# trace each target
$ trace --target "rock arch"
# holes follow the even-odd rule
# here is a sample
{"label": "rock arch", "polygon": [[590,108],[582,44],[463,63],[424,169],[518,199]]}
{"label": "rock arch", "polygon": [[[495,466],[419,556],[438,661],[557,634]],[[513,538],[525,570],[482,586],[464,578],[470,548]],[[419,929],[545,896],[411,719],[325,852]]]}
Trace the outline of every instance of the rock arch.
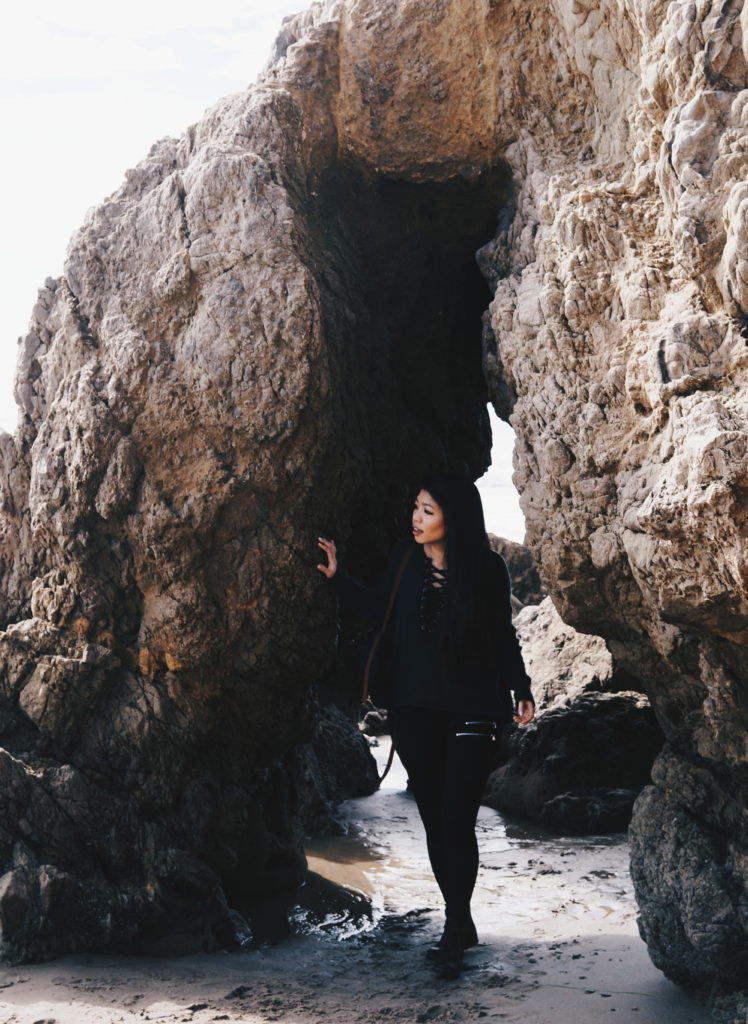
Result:
{"label": "rock arch", "polygon": [[[222,101],[179,140],[160,140],[112,198],[93,211],[72,244],[63,279],[45,285],[19,359],[17,395],[24,416],[15,437],[2,436],[3,745],[1,913],[6,955],[19,958],[59,951],[56,923],[73,901],[82,909],[75,944],[119,947],[185,916],[215,937],[231,925],[226,905],[253,884],[292,885],[303,869],[292,803],[295,746],[308,734],[310,684],[326,671],[334,648],[334,612],[313,572],[315,535],[322,528],[378,556],[394,532],[406,488],[433,461],[464,465],[477,474],[487,461],[484,392],[518,432],[517,470],[531,545],[556,606],[574,627],[604,636],[617,660],[645,682],[669,741],[631,826],[643,934],[657,965],[677,980],[729,982],[748,947],[741,908],[745,897],[746,456],[743,106],[747,94],[742,5],[534,4],[474,0],[334,0],[285,23],[271,65],[250,92]],[[483,301],[475,278],[456,295],[418,270],[421,257],[387,241],[409,217],[454,279],[474,246],[493,294],[483,332],[483,376],[458,298],[475,312]],[[398,307],[396,275],[429,309]]]}

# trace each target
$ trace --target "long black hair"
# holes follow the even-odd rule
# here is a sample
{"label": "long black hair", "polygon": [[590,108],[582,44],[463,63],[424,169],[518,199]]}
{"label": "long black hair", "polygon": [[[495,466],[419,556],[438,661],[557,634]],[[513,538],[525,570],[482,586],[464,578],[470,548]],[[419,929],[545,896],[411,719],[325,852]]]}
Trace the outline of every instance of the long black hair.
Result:
{"label": "long black hair", "polygon": [[490,653],[495,639],[496,621],[496,605],[491,599],[491,550],[486,531],[481,498],[475,483],[469,477],[449,474],[439,474],[428,477],[420,488],[429,493],[442,510],[445,526],[445,554],[448,579],[445,596],[443,642],[449,667],[456,669],[466,657],[481,660]]}

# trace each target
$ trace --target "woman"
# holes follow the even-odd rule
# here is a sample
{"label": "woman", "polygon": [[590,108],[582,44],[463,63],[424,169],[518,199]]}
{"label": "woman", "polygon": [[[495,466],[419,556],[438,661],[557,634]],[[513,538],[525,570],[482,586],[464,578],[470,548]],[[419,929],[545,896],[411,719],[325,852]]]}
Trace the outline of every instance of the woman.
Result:
{"label": "woman", "polygon": [[[471,480],[459,476],[439,475],[429,478],[418,493],[412,511],[412,538],[395,545],[378,588],[366,588],[337,565],[335,543],[319,537],[328,564],[316,567],[335,584],[339,597],[381,622],[400,569],[397,598],[382,641],[382,652],[393,684],[390,694],[375,694],[391,711],[393,741],[408,775],[426,833],[428,853],[434,875],[445,901],[445,928],[438,945],[427,952],[442,977],[457,977],[461,971],[463,951],[479,942],[469,908],[479,865],[475,827],[478,809],[490,770],[497,729],[512,719],[524,725],[534,717],[534,703],[512,619],[510,581],[505,562],[488,544],[479,492]],[[515,715],[510,690],[518,703]]]}

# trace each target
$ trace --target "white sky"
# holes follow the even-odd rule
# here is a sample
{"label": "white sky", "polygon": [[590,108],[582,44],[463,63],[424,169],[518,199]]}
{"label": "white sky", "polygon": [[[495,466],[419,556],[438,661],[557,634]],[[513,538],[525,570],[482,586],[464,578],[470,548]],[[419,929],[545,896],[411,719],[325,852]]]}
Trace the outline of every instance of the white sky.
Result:
{"label": "white sky", "polygon": [[488,471],[477,483],[481,496],[487,530],[507,539],[523,544],[525,532],[525,520],[519,504],[519,496],[512,482],[512,457],[515,437],[513,429],[506,423],[498,418],[490,406],[489,411],[493,436],[492,464]]}
{"label": "white sky", "polygon": [[[88,209],[120,186],[125,170],[143,159],[153,142],[166,135],[177,136],[221,96],[247,88],[264,65],[284,16],[306,8],[308,0],[130,0],[126,8],[97,0],[34,0],[24,8],[14,4],[4,11],[0,48],[0,129],[5,153],[0,165],[0,218],[4,239],[0,269],[0,428],[13,433],[18,418],[11,392],[18,337],[25,333],[38,289],[46,278],[61,274],[67,242]],[[489,530],[521,542],[525,527],[510,478],[512,431],[502,423],[493,468],[480,484]]]}

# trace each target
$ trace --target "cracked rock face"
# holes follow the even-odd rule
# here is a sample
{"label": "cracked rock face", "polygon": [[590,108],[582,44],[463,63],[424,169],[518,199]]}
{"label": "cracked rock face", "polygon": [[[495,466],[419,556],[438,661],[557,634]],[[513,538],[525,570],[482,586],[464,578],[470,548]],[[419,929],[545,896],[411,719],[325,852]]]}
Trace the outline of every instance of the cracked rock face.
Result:
{"label": "cracked rock face", "polygon": [[[46,282],[20,350],[16,389],[23,420],[15,437],[0,436],[0,597],[3,623],[2,740],[8,756],[1,823],[3,935],[8,955],[38,955],[55,932],[52,890],[86,908],[72,945],[113,944],[195,907],[208,933],[253,885],[293,885],[303,870],[294,804],[294,747],[309,739],[309,687],[329,670],[335,627],[331,596],[314,572],[317,533],[333,534],[361,572],[374,567],[398,529],[421,474],[446,465],[479,474],[487,462],[486,396],[517,430],[516,477],[542,582],[566,623],[604,638],[617,663],[644,682],[668,744],[633,815],[633,864],[643,931],[655,962],[673,977],[729,984],[748,966],[746,932],[746,587],[748,228],[746,220],[748,20],[741,4],[547,0],[531,5],[491,0],[330,0],[285,23],[269,69],[251,91],[222,101],[179,140],[162,140],[75,235],[62,280]],[[81,898],[76,829],[64,849],[53,821],[62,811],[81,815],[98,853]],[[127,821],[136,842],[118,843],[116,824]],[[694,892],[719,894],[719,916]]]}

